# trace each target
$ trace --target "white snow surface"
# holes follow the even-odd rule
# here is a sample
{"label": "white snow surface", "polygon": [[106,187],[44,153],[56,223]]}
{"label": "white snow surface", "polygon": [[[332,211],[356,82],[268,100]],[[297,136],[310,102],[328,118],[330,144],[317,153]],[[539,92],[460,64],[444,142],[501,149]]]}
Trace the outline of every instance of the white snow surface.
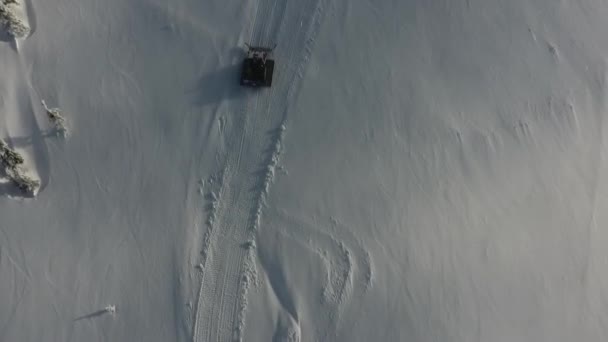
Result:
{"label": "white snow surface", "polygon": [[[608,230],[608,192],[605,136],[608,99],[608,2],[596,0],[409,0],[207,0],[31,0],[20,3],[20,18],[30,29],[29,36],[16,39],[6,32],[0,34],[0,138],[25,157],[24,166],[42,185],[36,197],[23,196],[12,184],[0,181],[0,341],[569,341],[606,341],[608,337]],[[237,82],[245,44],[276,45],[273,87],[265,89],[242,89]],[[69,112],[70,139],[57,139],[40,100]]]}

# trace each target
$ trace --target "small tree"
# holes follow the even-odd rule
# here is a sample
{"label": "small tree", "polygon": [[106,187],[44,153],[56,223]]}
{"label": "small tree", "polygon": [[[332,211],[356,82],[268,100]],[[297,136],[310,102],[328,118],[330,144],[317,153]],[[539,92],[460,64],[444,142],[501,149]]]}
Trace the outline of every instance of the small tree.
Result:
{"label": "small tree", "polygon": [[23,38],[28,36],[30,32],[30,27],[14,13],[14,9],[8,4],[14,4],[19,5],[19,2],[16,0],[4,0],[4,2],[0,3],[0,23],[11,37],[18,38]]}
{"label": "small tree", "polygon": [[53,124],[56,134],[65,137],[68,135],[68,130],[66,125],[66,121],[62,114],[61,110],[58,108],[49,108],[43,99],[41,102],[46,112],[50,122]]}

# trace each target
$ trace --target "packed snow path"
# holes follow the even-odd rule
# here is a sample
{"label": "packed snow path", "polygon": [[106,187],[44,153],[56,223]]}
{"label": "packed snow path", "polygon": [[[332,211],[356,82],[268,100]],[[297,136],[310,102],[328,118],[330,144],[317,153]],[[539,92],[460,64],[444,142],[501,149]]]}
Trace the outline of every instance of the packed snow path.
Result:
{"label": "packed snow path", "polygon": [[277,0],[264,0],[259,3],[252,24],[250,44],[263,45],[279,44],[274,54],[277,63],[272,88],[260,91],[248,90],[249,94],[235,104],[233,116],[228,120],[226,128],[228,143],[226,159],[219,198],[209,230],[208,237],[203,244],[202,281],[195,315],[194,341],[215,341],[240,340],[243,329],[249,269],[248,252],[245,243],[254,239],[265,194],[271,181],[272,171],[268,168],[273,166],[279,152],[287,117],[288,106],[297,92],[298,84],[310,55],[312,46],[323,14],[324,0],[283,1]]}

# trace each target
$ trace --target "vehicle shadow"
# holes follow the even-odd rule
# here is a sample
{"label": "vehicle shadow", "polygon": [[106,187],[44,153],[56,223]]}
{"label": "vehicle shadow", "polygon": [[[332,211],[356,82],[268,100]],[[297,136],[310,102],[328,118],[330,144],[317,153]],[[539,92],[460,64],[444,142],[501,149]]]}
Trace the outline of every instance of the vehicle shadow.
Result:
{"label": "vehicle shadow", "polygon": [[198,106],[204,106],[219,103],[223,101],[236,99],[244,96],[245,94],[240,87],[239,83],[240,73],[240,64],[234,64],[202,76],[197,83],[196,90],[196,95],[193,103]]}
{"label": "vehicle shadow", "polygon": [[188,91],[194,94],[194,104],[198,106],[205,106],[219,103],[224,101],[238,99],[246,96],[246,93],[240,85],[240,75],[242,66],[242,62],[246,55],[245,51],[240,48],[233,48],[229,53],[228,59],[232,62],[230,64],[219,69],[202,75],[198,80],[193,90]]}

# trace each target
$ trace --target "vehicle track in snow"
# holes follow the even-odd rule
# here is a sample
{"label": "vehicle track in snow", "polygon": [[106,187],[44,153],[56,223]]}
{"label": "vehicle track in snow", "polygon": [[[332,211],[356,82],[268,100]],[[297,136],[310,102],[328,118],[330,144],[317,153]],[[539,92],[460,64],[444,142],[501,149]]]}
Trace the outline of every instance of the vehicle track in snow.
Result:
{"label": "vehicle track in snow", "polygon": [[[315,327],[315,331],[308,332],[309,339],[325,341],[337,340],[341,336],[345,336],[361,316],[361,300],[373,283],[373,267],[370,254],[363,244],[357,237],[350,233],[351,230],[337,219],[331,218],[322,220],[289,214],[281,209],[271,208],[268,213],[273,219],[266,228],[288,239],[300,244],[310,251],[310,257],[315,257],[321,260],[326,272],[324,282],[319,285],[320,302],[317,298],[308,298],[307,305],[319,305],[312,311],[317,313],[309,325]],[[297,300],[276,294],[276,296],[286,312],[292,316],[293,321],[298,322],[298,317],[302,316],[293,305]],[[267,272],[267,257],[260,257],[263,272]],[[271,289],[282,288],[290,288],[285,284],[271,284]],[[270,275],[264,279],[274,279]],[[282,272],[290,272],[286,269]]]}
{"label": "vehicle track in snow", "polygon": [[275,133],[286,125],[288,108],[297,93],[302,75],[310,55],[316,34],[320,25],[325,0],[284,1],[280,0],[260,0],[253,23],[250,44],[255,45],[278,44],[274,54],[276,66],[272,88],[262,90],[242,89],[250,93],[234,106],[240,109],[227,118],[225,131],[229,139],[219,200],[214,210],[214,220],[208,228],[210,232],[208,242],[203,242],[202,280],[196,305],[193,341],[215,341],[238,340],[243,338],[244,318],[247,307],[247,292],[251,278],[255,274],[253,254],[244,244],[254,240],[267,190],[272,180],[272,169],[276,164],[283,135]]}

